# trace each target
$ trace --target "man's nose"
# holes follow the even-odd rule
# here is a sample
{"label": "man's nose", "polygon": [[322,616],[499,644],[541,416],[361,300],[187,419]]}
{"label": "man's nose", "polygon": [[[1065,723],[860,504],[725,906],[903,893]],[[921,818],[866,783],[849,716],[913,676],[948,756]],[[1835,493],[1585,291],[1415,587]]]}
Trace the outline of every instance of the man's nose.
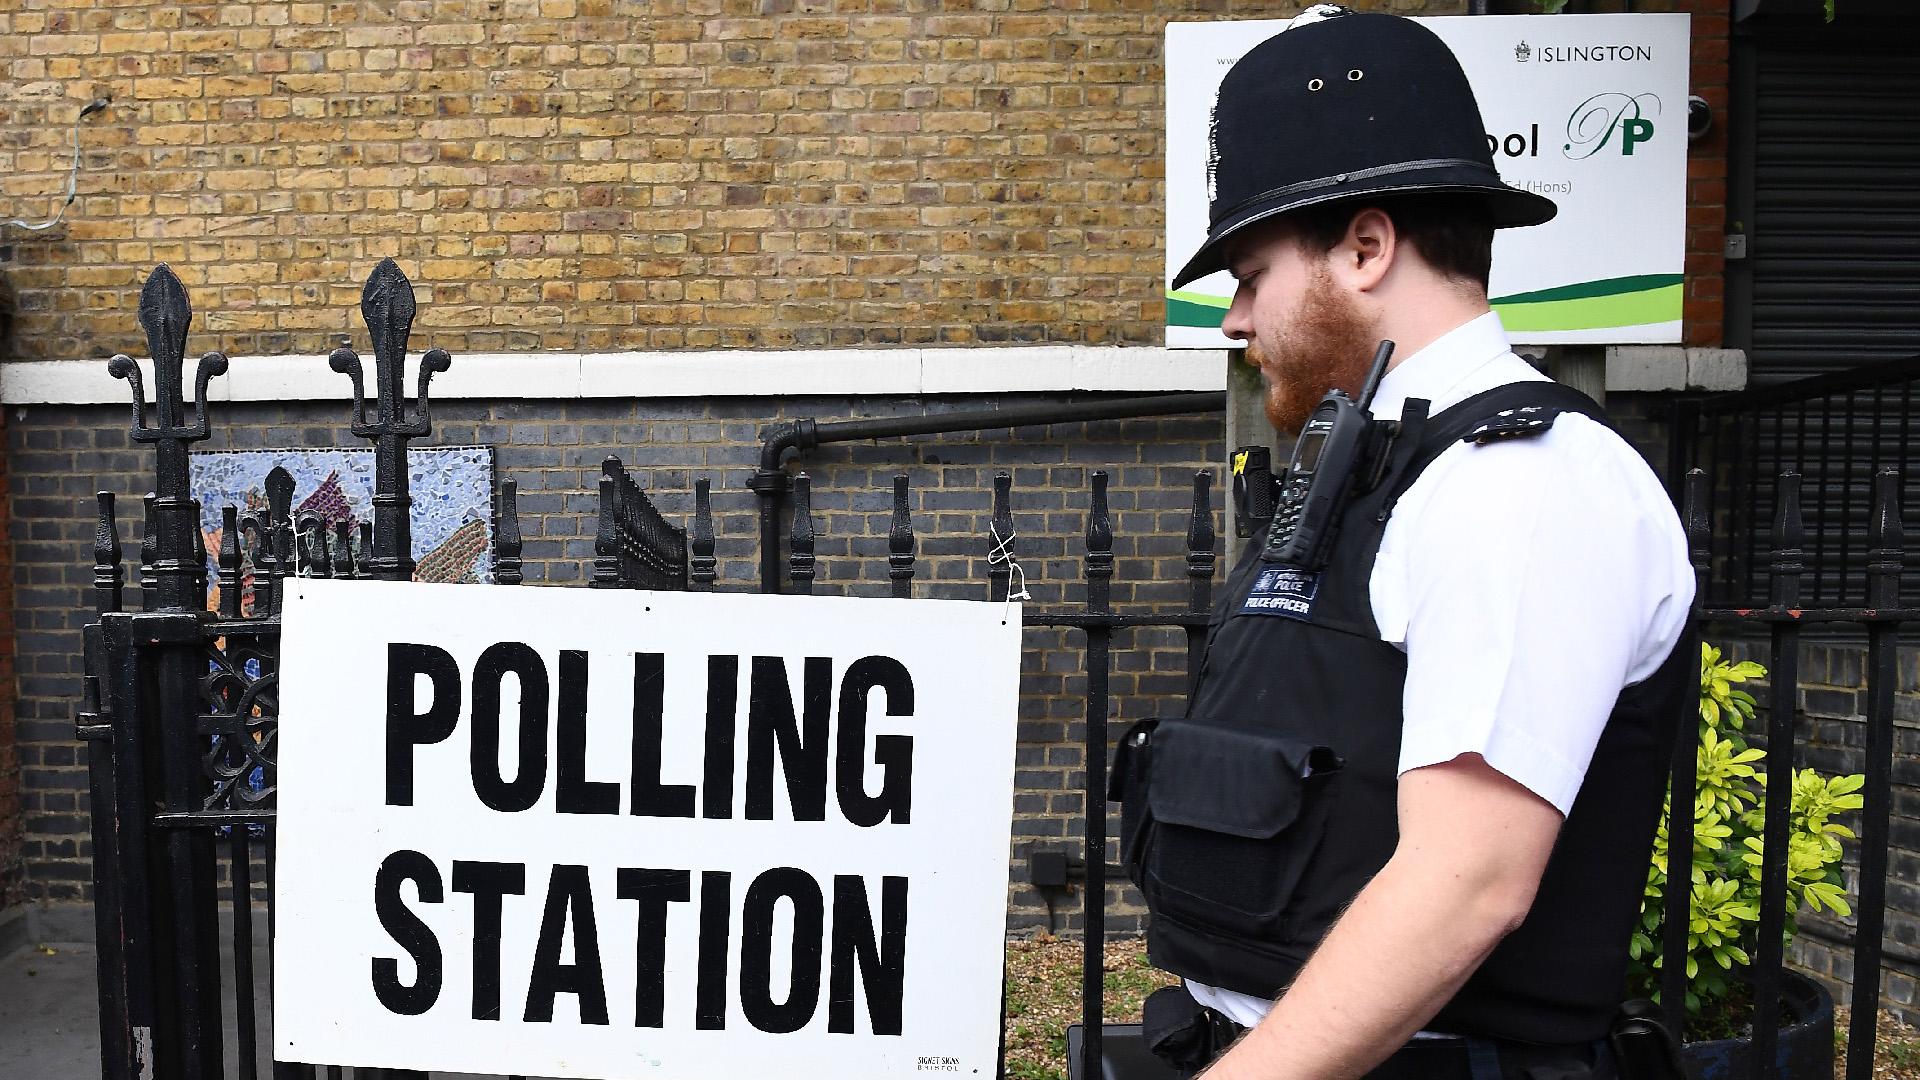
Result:
{"label": "man's nose", "polygon": [[1250,290],[1243,286],[1238,286],[1232,301],[1223,318],[1220,330],[1229,338],[1243,341],[1251,339],[1253,329],[1251,313],[1252,299]]}

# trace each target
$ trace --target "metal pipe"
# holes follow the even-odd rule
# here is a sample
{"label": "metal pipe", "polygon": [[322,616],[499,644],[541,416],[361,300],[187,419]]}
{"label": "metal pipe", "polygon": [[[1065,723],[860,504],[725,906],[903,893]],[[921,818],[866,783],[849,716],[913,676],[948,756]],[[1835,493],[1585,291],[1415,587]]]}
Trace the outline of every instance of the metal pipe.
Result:
{"label": "metal pipe", "polygon": [[1173,414],[1221,411],[1225,406],[1225,391],[1157,395],[1070,403],[1020,406],[905,417],[812,424],[815,444],[945,432]]}
{"label": "metal pipe", "polygon": [[1193,392],[960,411],[878,419],[821,423],[808,418],[763,428],[759,465],[746,484],[759,498],[760,536],[760,592],[781,592],[780,527],[782,504],[791,483],[780,462],[788,449],[802,452],[822,444],[906,436],[1151,416],[1180,415],[1225,411],[1226,392]]}

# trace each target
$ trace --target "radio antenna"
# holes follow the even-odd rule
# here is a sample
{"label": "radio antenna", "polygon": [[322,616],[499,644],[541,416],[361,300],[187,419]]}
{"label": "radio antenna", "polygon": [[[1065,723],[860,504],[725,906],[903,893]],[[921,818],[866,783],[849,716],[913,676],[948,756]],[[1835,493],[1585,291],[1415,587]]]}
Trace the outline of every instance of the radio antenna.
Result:
{"label": "radio antenna", "polygon": [[1395,348],[1395,342],[1384,339],[1379,343],[1358,403],[1360,409],[1370,412],[1371,403],[1387,368],[1390,359]]}

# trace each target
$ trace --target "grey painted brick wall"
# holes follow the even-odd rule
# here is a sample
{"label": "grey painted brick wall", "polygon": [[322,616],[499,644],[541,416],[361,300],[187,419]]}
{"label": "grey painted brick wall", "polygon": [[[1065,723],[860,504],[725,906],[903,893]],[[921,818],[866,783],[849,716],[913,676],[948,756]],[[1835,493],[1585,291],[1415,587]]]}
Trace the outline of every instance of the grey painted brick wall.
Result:
{"label": "grey painted brick wall", "polygon": [[[1218,421],[1191,417],[1005,430],[821,447],[797,463],[815,478],[820,592],[885,593],[890,477],[900,470],[912,477],[921,560],[916,596],[984,597],[986,529],[992,475],[1003,468],[1015,476],[1017,548],[1038,608],[1076,605],[1084,595],[1081,560],[1089,471],[1109,468],[1116,535],[1115,605],[1181,607],[1186,595],[1184,536],[1192,473],[1222,458]],[[743,588],[755,575],[755,501],[743,482],[757,459],[759,427],[773,420],[809,416],[825,420],[956,409],[1045,398],[870,399],[452,403],[436,407],[436,442],[495,444],[498,475],[519,480],[529,581],[578,586],[590,574],[595,479],[604,454],[622,455],[672,519],[689,512],[694,478],[712,476],[723,584]],[[35,407],[9,416],[20,684],[19,730],[29,899],[83,901],[90,891],[84,751],[71,735],[80,672],[79,633],[88,616],[93,490],[114,490],[137,517],[139,494],[151,486],[149,455],[128,445],[122,407]],[[1077,929],[1079,896],[1056,898],[1055,913],[1026,882],[1022,855],[1034,847],[1079,853],[1085,675],[1077,633],[1034,629],[1024,652],[1009,928]],[[1901,655],[1886,1000],[1909,1019],[1920,1019],[1913,988],[1920,969],[1920,896],[1911,885],[1920,866],[1920,658],[1910,649]],[[1803,656],[1805,727],[1798,764],[1833,772],[1860,771],[1864,744],[1861,648],[1843,643],[1812,642]],[[1137,630],[1116,640],[1112,731],[1177,704],[1184,679],[1184,643],[1176,632]],[[363,445],[344,431],[344,405],[216,406],[214,448]],[[1842,985],[1850,978],[1850,921],[1810,918],[1794,949],[1798,962]],[[1115,934],[1138,932],[1142,916],[1130,889],[1109,890],[1109,926]],[[1651,427],[1650,418],[1623,400],[1623,427]],[[131,558],[137,522],[125,516],[121,530]]]}
{"label": "grey painted brick wall", "polygon": [[[992,476],[1003,469],[1014,477],[1016,551],[1037,608],[1076,608],[1084,598],[1082,557],[1091,471],[1108,470],[1117,562],[1112,593],[1116,608],[1183,608],[1188,594],[1185,541],[1193,475],[1224,458],[1219,416],[1129,420],[952,434],[819,447],[788,467],[814,479],[819,592],[885,595],[892,475],[909,475],[921,559],[915,595],[985,599]],[[590,575],[600,461],[610,453],[621,457],[671,520],[685,522],[696,478],[711,476],[722,588],[749,588],[757,576],[757,503],[744,483],[758,459],[758,431],[765,423],[788,418],[851,419],[1052,400],[1041,395],[999,397],[836,398],[450,403],[435,405],[435,444],[493,444],[498,477],[518,480],[528,583],[582,587]],[[81,901],[91,894],[84,748],[72,736],[81,676],[80,630],[89,619],[94,491],[116,492],[131,579],[136,560],[139,496],[152,486],[150,454],[128,444],[125,407],[16,408],[9,433],[19,637],[20,725],[27,897],[44,901]],[[1023,653],[1009,929],[1078,927],[1077,894],[1050,916],[1044,897],[1025,883],[1024,855],[1033,847],[1080,853],[1086,676],[1078,632],[1030,629]],[[345,403],[215,405],[210,449],[364,446],[347,432]],[[1179,631],[1139,630],[1116,634],[1111,729],[1178,705],[1185,683],[1185,639]],[[1115,889],[1108,925],[1117,935],[1141,930],[1141,913],[1131,894]],[[1227,527],[1215,483],[1215,531]]]}

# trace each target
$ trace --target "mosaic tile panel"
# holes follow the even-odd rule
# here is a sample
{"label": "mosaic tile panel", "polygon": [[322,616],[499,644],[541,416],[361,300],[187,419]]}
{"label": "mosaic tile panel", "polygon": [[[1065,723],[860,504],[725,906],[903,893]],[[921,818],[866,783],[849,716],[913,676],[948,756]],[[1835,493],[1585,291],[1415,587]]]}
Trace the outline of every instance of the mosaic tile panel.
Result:
{"label": "mosaic tile panel", "polygon": [[[294,521],[316,516],[326,522],[330,533],[335,522],[348,521],[357,533],[360,521],[372,521],[375,457],[372,449],[266,449],[195,452],[189,456],[193,495],[200,500],[202,533],[210,557],[217,557],[222,525],[221,510],[231,504],[243,514],[265,510],[265,477],[274,466],[285,467],[295,479]],[[442,582],[492,582],[491,541],[493,526],[494,450],[487,446],[410,448],[409,452],[413,553],[417,566],[414,580]]]}

